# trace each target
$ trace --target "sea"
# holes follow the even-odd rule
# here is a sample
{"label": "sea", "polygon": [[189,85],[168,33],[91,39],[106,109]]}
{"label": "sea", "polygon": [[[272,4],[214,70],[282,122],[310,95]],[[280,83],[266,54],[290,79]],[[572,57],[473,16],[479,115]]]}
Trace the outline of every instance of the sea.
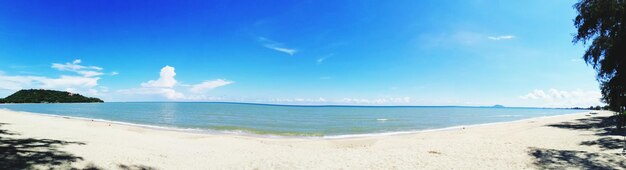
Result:
{"label": "sea", "polygon": [[103,103],[55,104],[0,104],[0,109],[6,109],[58,116],[104,121],[156,128],[206,133],[219,133],[266,136],[271,137],[310,137],[333,138],[407,133],[511,121],[534,118],[584,112],[584,110],[537,108],[483,107],[441,106],[317,106],[254,104],[250,103],[181,102],[107,102]]}

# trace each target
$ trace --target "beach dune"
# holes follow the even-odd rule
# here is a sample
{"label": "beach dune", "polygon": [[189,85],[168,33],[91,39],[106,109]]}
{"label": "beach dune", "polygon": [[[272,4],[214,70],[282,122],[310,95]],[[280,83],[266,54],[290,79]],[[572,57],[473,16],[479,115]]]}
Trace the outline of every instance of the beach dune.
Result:
{"label": "beach dune", "polygon": [[271,138],[218,134],[205,134],[153,129],[105,122],[51,116],[6,110],[0,110],[0,146],[1,150],[0,169],[46,168],[143,169],[486,169],[601,168],[618,169],[626,167],[625,159],[621,154],[625,142],[620,133],[615,133],[609,123],[613,112],[597,111],[591,115],[589,110],[581,113],[478,126],[471,126],[435,131],[421,132],[408,134],[334,139],[312,138]]}

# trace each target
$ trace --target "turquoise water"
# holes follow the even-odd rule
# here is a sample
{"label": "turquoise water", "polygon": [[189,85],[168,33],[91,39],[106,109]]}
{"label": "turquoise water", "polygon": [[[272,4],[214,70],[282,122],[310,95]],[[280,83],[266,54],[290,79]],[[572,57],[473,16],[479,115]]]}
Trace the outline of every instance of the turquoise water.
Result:
{"label": "turquoise water", "polygon": [[286,136],[336,136],[404,132],[451,127],[455,126],[490,123],[518,120],[535,117],[549,116],[580,112],[582,110],[523,108],[452,107],[429,107],[425,106],[407,107],[339,106],[290,106],[232,103],[172,103],[168,102],[160,103],[104,103],[82,104],[1,104],[0,107],[12,110],[66,116],[105,120],[147,125],[187,129],[205,130],[209,132],[247,133]]}

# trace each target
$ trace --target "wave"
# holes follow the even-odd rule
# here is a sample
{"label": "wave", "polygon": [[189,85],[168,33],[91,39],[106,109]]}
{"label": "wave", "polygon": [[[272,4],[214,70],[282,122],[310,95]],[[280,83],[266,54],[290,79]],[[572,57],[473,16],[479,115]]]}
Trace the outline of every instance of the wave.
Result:
{"label": "wave", "polygon": [[[321,139],[331,139],[354,138],[366,137],[399,135],[429,132],[440,131],[453,130],[474,127],[506,123],[525,121],[536,119],[554,117],[575,114],[580,114],[583,112],[548,116],[542,116],[510,121],[496,122],[477,124],[458,125],[454,126],[428,129],[419,129],[400,131],[376,132],[370,133],[350,134],[328,135],[321,133],[307,133],[278,131],[266,131],[257,129],[234,126],[221,126],[206,128],[197,128],[177,127],[162,125],[154,125],[108,120],[104,119],[80,117],[60,115],[52,114],[16,111],[5,108],[0,108],[0,110],[40,115],[59,118],[66,118],[87,121],[93,121],[138,127],[151,129],[204,134],[214,134],[218,135],[222,134],[269,138],[298,138]],[[380,118],[376,121],[387,121],[388,119],[384,118]],[[497,115],[500,116],[519,116],[517,115]]]}
{"label": "wave", "polygon": [[4,108],[0,108],[0,110],[6,110],[14,112],[26,113],[58,118],[74,119],[84,121],[91,121],[107,123],[152,129],[157,130],[176,131],[181,132],[205,134],[213,134],[217,135],[224,134],[260,137],[273,138],[309,138],[330,139],[351,138],[360,137],[381,136],[396,135],[442,130],[460,128],[462,126],[437,129],[427,129],[407,131],[385,132],[371,133],[353,134],[331,135],[325,135],[317,133],[309,134],[305,133],[283,132],[276,133],[269,131],[262,131],[254,129],[232,126],[226,126],[216,127],[215,129],[193,128],[174,127],[159,125],[151,125],[118,121],[102,119],[81,117],[60,115],[19,111],[16,111]]}

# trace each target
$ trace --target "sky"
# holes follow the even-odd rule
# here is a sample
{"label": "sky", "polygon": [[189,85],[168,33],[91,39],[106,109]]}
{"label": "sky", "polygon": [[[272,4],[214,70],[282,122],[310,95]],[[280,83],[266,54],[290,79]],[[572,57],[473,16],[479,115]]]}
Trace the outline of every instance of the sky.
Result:
{"label": "sky", "polygon": [[577,15],[572,6],[576,1],[564,0],[546,1],[540,0],[520,1],[498,0],[350,1],[256,1],[204,0],[190,1],[60,0],[56,1],[0,1],[0,96],[7,96],[20,89],[39,88],[69,91],[100,98],[108,102],[157,101],[195,101],[330,105],[444,105],[485,106],[499,104],[507,106],[566,107],[600,105],[600,94],[594,70],[581,59],[585,45],[571,43],[575,30],[572,19]]}

